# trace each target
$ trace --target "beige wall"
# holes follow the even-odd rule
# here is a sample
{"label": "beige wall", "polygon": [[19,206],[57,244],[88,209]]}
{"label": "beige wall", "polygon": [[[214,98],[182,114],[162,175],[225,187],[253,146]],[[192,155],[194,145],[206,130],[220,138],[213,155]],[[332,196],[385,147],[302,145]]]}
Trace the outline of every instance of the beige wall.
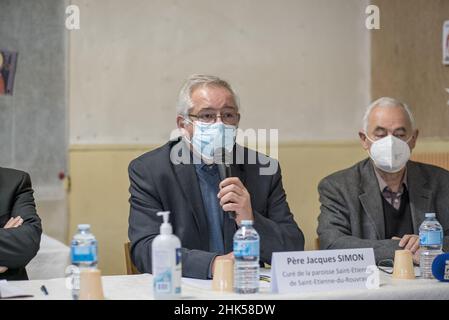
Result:
{"label": "beige wall", "polygon": [[442,28],[444,21],[449,19],[449,1],[445,0],[374,0],[381,10],[381,30],[372,32],[372,85],[371,90],[373,98],[386,95],[396,97],[408,103],[412,108],[421,130],[421,137],[449,138],[449,108],[447,104],[449,96],[446,90],[449,86],[449,66],[442,65]]}
{"label": "beige wall", "polygon": [[69,232],[67,241],[72,238],[78,224],[85,223],[91,224],[93,232],[99,242],[99,266],[104,274],[120,274],[125,272],[125,267],[123,245],[127,240],[128,216],[129,212],[128,199],[128,179],[127,168],[130,160],[145,152],[146,147],[107,146],[92,148],[87,146],[79,147],[73,146],[69,152],[71,181],[70,185],[69,200],[70,213],[69,218]]}
{"label": "beige wall", "polygon": [[71,0],[80,7],[81,29],[70,33],[70,143],[75,144],[127,144],[131,143],[160,144],[167,140],[170,132],[175,127],[175,105],[178,92],[185,78],[192,73],[209,73],[219,75],[230,81],[239,92],[243,109],[242,128],[280,128],[280,141],[303,140],[353,139],[362,111],[369,99],[369,34],[365,27],[365,7],[368,1],[352,0],[232,0],[228,1],[210,0],[177,1],[173,0]]}
{"label": "beige wall", "polygon": [[[125,273],[123,243],[127,241],[127,235],[129,208],[128,201],[129,194],[128,189],[129,184],[127,172],[127,166],[132,159],[154,147],[148,146],[105,145],[103,146],[72,146],[70,153],[71,188],[70,197],[70,237],[72,236],[77,224],[88,222],[92,224],[93,231],[99,241],[100,267],[105,274],[120,274]],[[287,194],[287,198],[296,221],[304,232],[306,239],[306,249],[311,250],[316,236],[317,217],[319,212],[318,194],[316,188],[320,179],[333,172],[350,166],[359,160],[363,159],[365,155],[358,142],[322,142],[318,143],[306,142],[294,142],[281,144],[279,150],[279,159],[282,167],[284,187]],[[422,141],[417,148],[416,153],[431,152],[449,152],[449,141]]]}

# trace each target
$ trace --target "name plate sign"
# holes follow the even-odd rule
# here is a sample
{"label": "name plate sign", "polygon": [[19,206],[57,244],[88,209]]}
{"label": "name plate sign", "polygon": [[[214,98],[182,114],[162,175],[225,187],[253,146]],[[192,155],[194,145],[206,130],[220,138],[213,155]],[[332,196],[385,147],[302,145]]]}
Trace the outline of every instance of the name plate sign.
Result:
{"label": "name plate sign", "polygon": [[273,293],[282,293],[341,290],[346,289],[374,289],[379,287],[379,272],[375,264],[374,252],[372,248],[367,248],[363,249],[328,250],[314,251],[284,252],[274,252],[272,258],[272,264],[271,277],[272,275],[271,288]]}

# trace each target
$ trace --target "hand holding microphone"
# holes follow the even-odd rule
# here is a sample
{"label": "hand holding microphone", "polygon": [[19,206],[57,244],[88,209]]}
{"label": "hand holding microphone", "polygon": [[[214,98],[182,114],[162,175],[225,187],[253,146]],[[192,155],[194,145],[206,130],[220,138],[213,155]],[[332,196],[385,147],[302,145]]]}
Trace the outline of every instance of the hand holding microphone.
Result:
{"label": "hand holding microphone", "polygon": [[250,194],[244,186],[238,177],[231,177],[225,179],[219,184],[220,190],[217,196],[224,211],[228,212],[233,211],[235,212],[235,219],[238,224],[243,220],[254,220],[254,218],[252,210]]}
{"label": "hand holding microphone", "polygon": [[[219,172],[221,182],[222,181],[233,176],[232,175],[230,164],[222,162],[221,163],[217,163],[218,170]],[[231,219],[235,219],[236,217],[236,215],[234,211],[228,211],[227,213]],[[220,198],[218,194],[217,196]],[[221,190],[221,185],[220,188]]]}
{"label": "hand holding microphone", "polygon": [[231,165],[232,159],[232,154],[228,152],[223,147],[221,150],[217,150],[214,161],[218,167],[221,182],[219,185],[220,190],[217,196],[224,211],[233,219],[235,219],[238,224],[243,220],[252,220],[254,219],[252,211],[250,194],[238,177],[232,177]]}

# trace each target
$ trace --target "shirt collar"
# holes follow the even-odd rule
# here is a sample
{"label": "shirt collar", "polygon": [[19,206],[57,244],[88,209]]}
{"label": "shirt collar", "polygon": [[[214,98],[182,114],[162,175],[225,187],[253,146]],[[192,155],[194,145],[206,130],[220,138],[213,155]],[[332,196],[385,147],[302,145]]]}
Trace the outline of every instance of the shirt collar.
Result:
{"label": "shirt collar", "polygon": [[[374,168],[375,174],[378,181],[379,187],[380,187],[380,191],[383,192],[388,186],[387,184],[382,177],[381,177],[376,168]],[[399,191],[400,192],[404,191],[403,190],[403,186],[405,186],[405,188],[408,188],[407,181],[407,168],[406,166],[405,170]]]}
{"label": "shirt collar", "polygon": [[203,172],[207,173],[211,175],[215,175],[217,171],[216,166],[216,164],[208,164],[202,161],[198,164],[195,164],[196,171],[199,173]]}

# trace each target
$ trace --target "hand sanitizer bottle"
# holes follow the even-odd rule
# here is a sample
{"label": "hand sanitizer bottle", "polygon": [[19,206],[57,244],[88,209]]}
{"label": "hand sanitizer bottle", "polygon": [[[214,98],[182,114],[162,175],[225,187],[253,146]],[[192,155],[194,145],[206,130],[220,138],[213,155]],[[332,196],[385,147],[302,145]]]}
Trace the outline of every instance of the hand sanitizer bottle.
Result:
{"label": "hand sanitizer bottle", "polygon": [[182,273],[181,250],[181,244],[179,238],[173,234],[172,225],[168,222],[170,211],[166,211],[164,212],[157,212],[158,216],[163,216],[163,222],[160,228],[160,235],[154,238],[152,244],[152,263],[153,285],[154,299],[176,299],[180,298],[181,292],[181,277]]}

